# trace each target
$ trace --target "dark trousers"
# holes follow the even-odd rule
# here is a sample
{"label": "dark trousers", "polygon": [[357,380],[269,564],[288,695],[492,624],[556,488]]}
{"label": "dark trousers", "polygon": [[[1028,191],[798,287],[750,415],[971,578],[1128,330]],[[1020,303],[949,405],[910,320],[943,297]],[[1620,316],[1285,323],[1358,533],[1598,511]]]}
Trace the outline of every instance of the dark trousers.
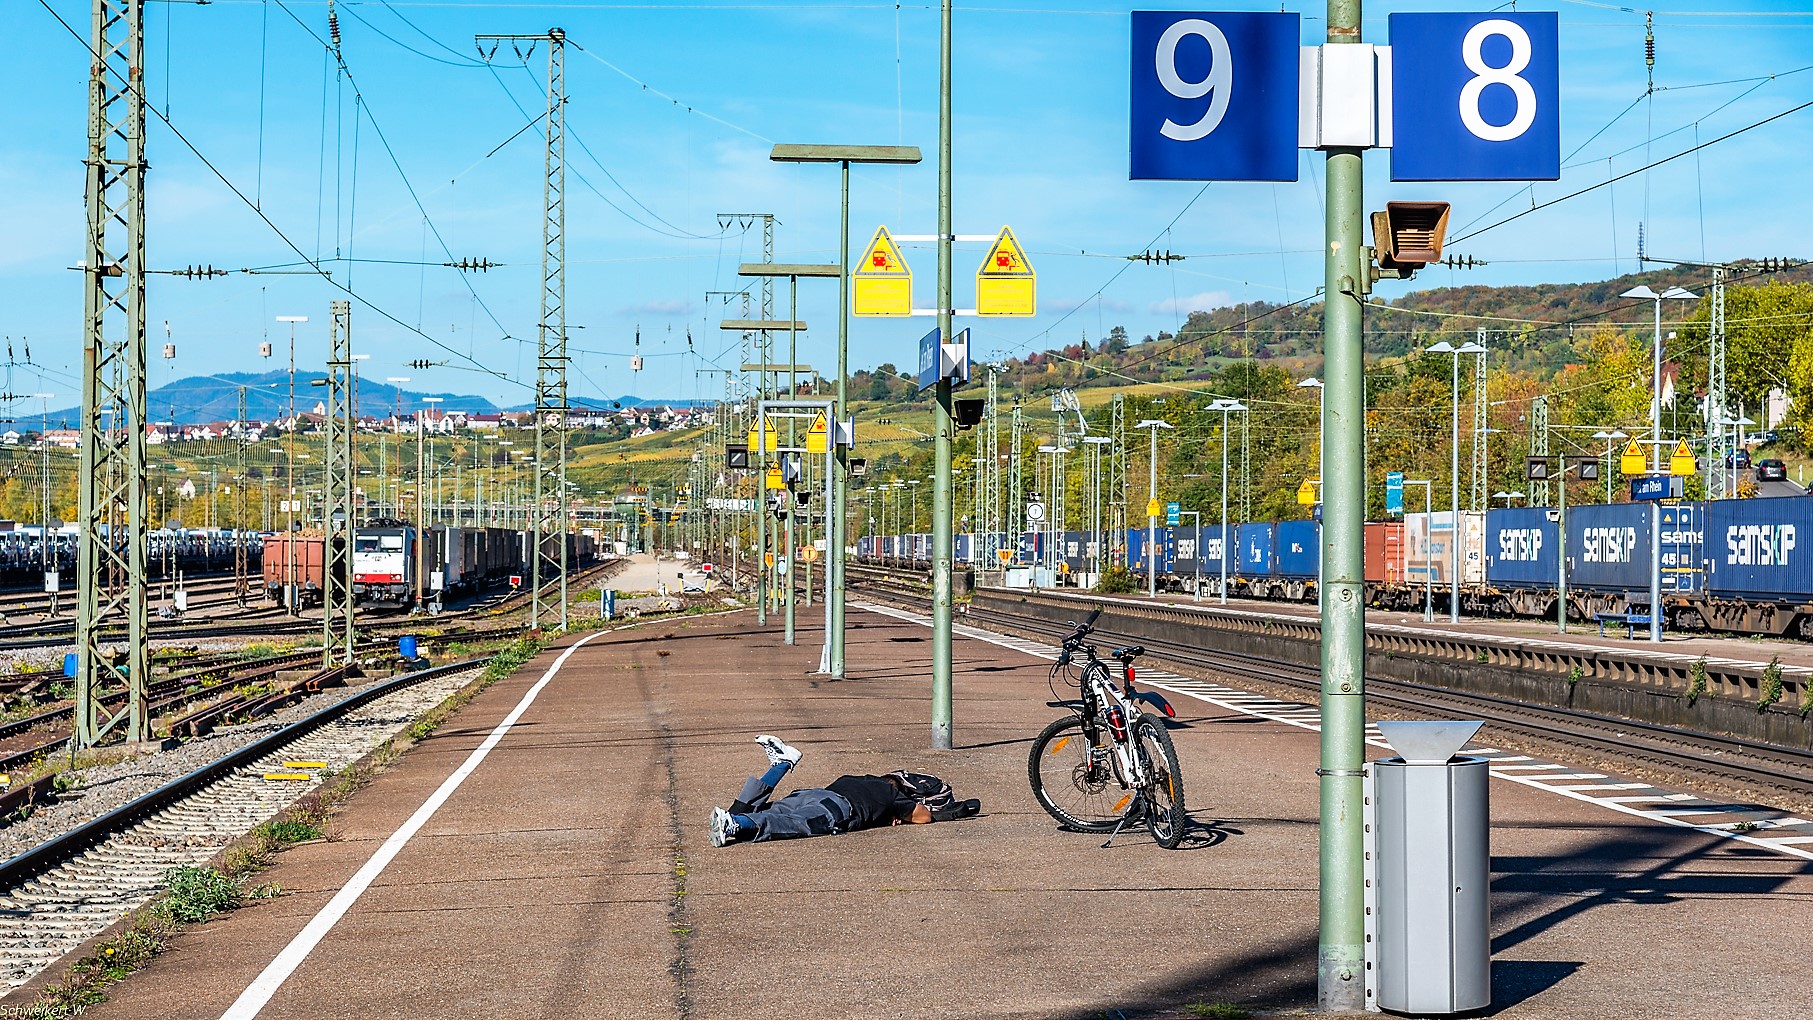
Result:
{"label": "dark trousers", "polygon": [[826,789],[812,788],[794,790],[777,801],[772,799],[775,787],[791,768],[782,762],[770,768],[764,775],[747,779],[730,811],[746,831],[754,831],[745,841],[754,842],[827,835],[846,831],[854,811],[845,797]]}

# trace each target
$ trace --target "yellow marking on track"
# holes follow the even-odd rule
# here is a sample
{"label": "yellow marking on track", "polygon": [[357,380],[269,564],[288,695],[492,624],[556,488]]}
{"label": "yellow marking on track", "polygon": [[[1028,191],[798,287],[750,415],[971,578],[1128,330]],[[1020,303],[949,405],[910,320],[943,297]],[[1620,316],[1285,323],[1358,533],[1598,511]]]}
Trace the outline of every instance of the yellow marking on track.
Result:
{"label": "yellow marking on track", "polygon": [[1132,794],[1126,794],[1114,804],[1112,811],[1118,813],[1124,810],[1132,798]]}
{"label": "yellow marking on track", "polygon": [[287,773],[268,773],[263,775],[263,779],[271,781],[307,781],[316,778],[308,773],[294,772]]}
{"label": "yellow marking on track", "polygon": [[1070,741],[1071,737],[1067,736],[1059,740],[1048,749],[1048,754],[1055,755],[1061,751]]}

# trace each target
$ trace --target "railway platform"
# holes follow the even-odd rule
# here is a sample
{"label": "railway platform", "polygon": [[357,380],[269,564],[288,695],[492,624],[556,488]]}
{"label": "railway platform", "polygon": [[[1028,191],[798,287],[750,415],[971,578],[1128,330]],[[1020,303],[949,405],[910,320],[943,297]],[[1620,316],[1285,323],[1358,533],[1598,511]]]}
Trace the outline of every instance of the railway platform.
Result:
{"label": "railway platform", "polygon": [[[797,647],[747,612],[641,625],[565,642],[487,691],[358,794],[331,823],[330,839],[286,851],[263,877],[285,891],[197,927],[85,1016],[101,1018],[525,1017],[1186,1017],[1192,1004],[1234,1002],[1258,1017],[1303,1013],[1314,1005],[1317,901],[1315,709],[1248,695],[1219,682],[1148,673],[1178,707],[1176,737],[1194,828],[1181,850],[1163,851],[1137,830],[1102,848],[1103,836],[1060,832],[1027,792],[1025,750],[1052,715],[1040,635],[995,636],[961,627],[956,649],[955,751],[928,751],[930,629],[912,611],[851,606],[848,680],[815,678],[819,635],[804,613]],[[1813,830],[1773,821],[1772,842],[1682,822],[1745,817],[1742,808],[1558,763],[1502,755],[1492,785],[1494,1017],[1805,1017],[1813,998],[1790,966],[1813,886]],[[985,806],[979,818],[800,841],[711,848],[706,815],[765,763],[752,735],[777,732],[806,752],[794,783],[907,767],[937,773]],[[0,1004],[25,1006],[31,985]]]}

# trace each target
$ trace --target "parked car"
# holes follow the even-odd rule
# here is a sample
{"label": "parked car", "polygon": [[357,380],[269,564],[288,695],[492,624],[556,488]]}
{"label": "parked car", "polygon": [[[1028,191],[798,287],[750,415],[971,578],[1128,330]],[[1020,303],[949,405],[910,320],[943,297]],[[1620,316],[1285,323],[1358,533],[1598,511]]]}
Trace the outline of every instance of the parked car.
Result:
{"label": "parked car", "polygon": [[1780,459],[1766,458],[1757,462],[1756,471],[1756,478],[1760,481],[1786,481],[1786,476],[1785,464]]}
{"label": "parked car", "polygon": [[1751,459],[1748,452],[1743,450],[1737,450],[1728,456],[1727,463],[1727,467],[1738,469],[1747,469],[1751,467]]}

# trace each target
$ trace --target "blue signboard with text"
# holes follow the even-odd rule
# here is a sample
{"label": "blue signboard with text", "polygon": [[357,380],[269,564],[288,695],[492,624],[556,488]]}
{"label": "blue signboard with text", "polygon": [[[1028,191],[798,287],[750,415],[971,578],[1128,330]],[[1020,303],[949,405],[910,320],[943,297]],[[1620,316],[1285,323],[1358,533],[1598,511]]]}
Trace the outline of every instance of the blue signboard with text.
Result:
{"label": "blue signboard with text", "polygon": [[1385,512],[1389,515],[1400,515],[1404,513],[1404,476],[1402,472],[1393,471],[1387,473],[1386,479],[1385,502]]}
{"label": "blue signboard with text", "polygon": [[1281,13],[1198,13],[1167,11],[1132,11],[1130,153],[1130,178],[1151,180],[1296,181],[1298,176],[1299,15]]}
{"label": "blue signboard with text", "polygon": [[1388,20],[1393,69],[1391,179],[1397,181],[1555,180],[1560,176],[1558,17],[1554,12],[1494,13],[1391,14]]}
{"label": "blue signboard with text", "polygon": [[918,389],[924,390],[936,385],[939,380],[941,372],[941,331],[935,327],[922,337],[919,343],[919,356]]}

